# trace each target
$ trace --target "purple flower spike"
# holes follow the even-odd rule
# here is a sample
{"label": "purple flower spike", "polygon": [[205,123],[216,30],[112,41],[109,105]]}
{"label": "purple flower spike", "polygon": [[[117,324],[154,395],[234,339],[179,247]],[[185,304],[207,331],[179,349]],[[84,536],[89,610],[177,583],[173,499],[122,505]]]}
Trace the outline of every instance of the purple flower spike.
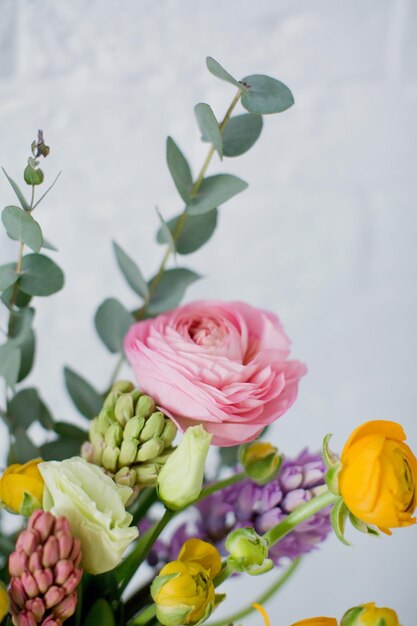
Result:
{"label": "purple flower spike", "polygon": [[28,529],[23,531],[18,538],[15,551],[9,556],[9,570],[12,577],[9,590],[11,601],[12,619],[14,626],[62,626],[63,622],[75,612],[77,601],[76,589],[81,579],[83,573],[79,566],[81,555],[79,540],[72,537],[66,518],[56,518],[50,513],[38,510],[29,518]]}

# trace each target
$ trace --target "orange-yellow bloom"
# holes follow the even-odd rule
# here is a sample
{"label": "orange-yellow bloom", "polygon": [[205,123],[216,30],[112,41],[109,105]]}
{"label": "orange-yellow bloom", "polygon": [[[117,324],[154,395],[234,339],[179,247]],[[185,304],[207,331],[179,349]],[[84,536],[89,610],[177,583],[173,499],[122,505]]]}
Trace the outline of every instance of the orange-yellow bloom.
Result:
{"label": "orange-yellow bloom", "polygon": [[295,624],[291,624],[291,626],[337,626],[337,620],[333,617],[311,617],[308,619],[302,619],[301,622],[295,622]]}
{"label": "orange-yellow bloom", "polygon": [[153,582],[151,589],[151,593],[156,605],[156,616],[161,623],[167,626],[192,625],[209,616],[215,604],[215,592],[213,579],[219,572],[221,568],[221,559],[217,550],[210,544],[194,538],[185,542],[181,549],[177,560],[171,562],[164,566]]}
{"label": "orange-yellow bloom", "polygon": [[376,607],[374,603],[367,603],[354,608],[346,612],[341,622],[341,626],[379,626],[380,624],[384,624],[384,626],[401,626],[396,612],[392,609],[384,607]]}
{"label": "orange-yellow bloom", "polygon": [[339,474],[339,490],[348,509],[363,522],[377,526],[384,531],[390,533],[389,528],[408,526],[415,523],[417,519],[413,516],[417,503],[416,485],[417,481],[417,460],[410,448],[404,443],[406,436],[401,426],[395,422],[385,421],[370,421],[360,426],[352,433],[343,450],[341,457],[342,467]]}
{"label": "orange-yellow bloom", "polygon": [[[44,488],[44,482],[37,465],[41,462],[41,458],[29,461],[25,464],[14,464],[8,467],[0,478],[0,500],[3,505],[13,512],[28,515],[36,508],[40,508],[41,506]],[[28,509],[24,510],[24,505]]]}
{"label": "orange-yellow bloom", "polygon": [[0,582],[0,621],[4,620],[3,619],[9,611],[10,603],[9,595],[6,588],[2,582]]}

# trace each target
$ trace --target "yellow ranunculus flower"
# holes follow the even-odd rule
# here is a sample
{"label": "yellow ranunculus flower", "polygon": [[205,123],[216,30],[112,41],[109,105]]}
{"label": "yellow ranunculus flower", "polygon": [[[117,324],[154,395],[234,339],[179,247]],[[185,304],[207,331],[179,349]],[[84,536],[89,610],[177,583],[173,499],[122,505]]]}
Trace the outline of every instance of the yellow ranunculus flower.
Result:
{"label": "yellow ranunculus flower", "polygon": [[[41,508],[44,488],[44,482],[37,465],[43,460],[41,459],[36,459],[23,464],[14,464],[9,466],[0,478],[0,500],[3,505],[13,512],[29,515],[37,508]],[[22,510],[26,493],[30,500],[25,504],[28,510]]]}
{"label": "yellow ranunculus flower", "polygon": [[197,539],[190,539],[184,543],[177,560],[169,563],[163,567],[153,582],[151,589],[151,593],[156,605],[156,617],[165,626],[192,625],[209,616],[215,604],[215,592],[213,579],[220,570],[221,566],[221,559],[219,553],[212,545]]}
{"label": "yellow ranunculus flower", "polygon": [[310,619],[302,619],[301,622],[295,622],[295,624],[291,624],[291,626],[337,626],[337,622],[336,618],[332,617],[310,617]]}
{"label": "yellow ranunculus flower", "polygon": [[10,602],[8,593],[6,588],[3,583],[0,582],[0,621],[2,621],[4,617],[5,617],[9,610]]}
{"label": "yellow ranunculus flower", "polygon": [[417,481],[417,460],[410,448],[404,442],[406,437],[401,426],[395,422],[385,421],[370,421],[357,428],[348,439],[341,456],[342,467],[339,474],[339,490],[348,509],[358,518],[366,523],[378,526],[382,531],[390,533],[389,528],[408,526],[415,523],[416,519],[413,514],[417,505],[416,485]]}
{"label": "yellow ranunculus flower", "polygon": [[384,626],[401,626],[396,612],[390,608],[382,607],[376,607],[374,603],[367,603],[349,610],[342,619],[341,626],[378,626],[384,622]]}

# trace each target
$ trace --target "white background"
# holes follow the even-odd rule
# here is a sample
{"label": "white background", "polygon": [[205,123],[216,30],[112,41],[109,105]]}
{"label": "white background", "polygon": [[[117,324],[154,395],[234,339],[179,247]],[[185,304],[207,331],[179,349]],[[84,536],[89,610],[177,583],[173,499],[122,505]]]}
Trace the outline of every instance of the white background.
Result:
{"label": "white background", "polygon": [[[147,276],[154,272],[163,251],[152,240],[157,226],[156,204],[167,218],[181,207],[165,165],[165,136],[171,134],[187,154],[195,172],[205,157],[191,108],[199,101],[209,102],[220,118],[234,94],[232,87],[215,79],[205,69],[205,56],[211,54],[238,77],[260,72],[278,77],[291,87],[297,103],[289,112],[267,118],[261,139],[248,154],[235,160],[215,161],[210,171],[233,172],[249,181],[250,189],[223,207],[218,231],[209,245],[183,262],[207,277],[189,290],[187,298],[241,299],[277,312],[293,342],[293,354],[308,364],[309,374],[301,383],[299,398],[292,410],[275,426],[272,436],[281,449],[292,455],[306,445],[317,449],[325,432],[335,433],[334,445],[339,449],[354,425],[372,418],[399,420],[406,428],[411,446],[417,449],[416,402],[416,217],[417,3],[405,0],[235,0],[210,2],[161,0],[0,0],[0,161],[13,177],[20,178],[35,130],[42,127],[52,150],[44,168],[48,182],[62,169],[60,182],[37,212],[46,236],[59,247],[58,261],[66,270],[66,289],[52,298],[38,299],[37,327],[40,339],[36,369],[28,382],[38,385],[57,418],[74,419],[75,413],[64,392],[62,366],[67,363],[104,389],[114,362],[95,337],[92,321],[96,307],[107,296],[118,296],[128,307],[137,304],[115,267],[110,242],[113,237],[138,261]],[[346,548],[333,539],[307,559],[299,574],[269,606],[273,626],[286,626],[297,619],[323,614],[339,616],[351,605],[370,600],[396,608],[404,626],[415,624],[415,559],[417,527],[395,531],[393,537],[378,540],[350,534],[355,547]],[[268,576],[228,583],[230,595],[219,617],[253,599],[267,584]],[[17,245],[1,236],[0,261],[13,261],[17,254]],[[0,182],[0,205],[14,203],[13,194],[4,180]],[[260,626],[259,614],[242,620],[244,626]]]}

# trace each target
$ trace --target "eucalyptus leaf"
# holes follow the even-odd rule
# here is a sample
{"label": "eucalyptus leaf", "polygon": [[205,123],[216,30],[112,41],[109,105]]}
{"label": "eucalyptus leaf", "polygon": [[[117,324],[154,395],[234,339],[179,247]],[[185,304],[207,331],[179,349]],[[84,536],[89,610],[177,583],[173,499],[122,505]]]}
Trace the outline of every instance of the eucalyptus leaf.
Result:
{"label": "eucalyptus leaf", "polygon": [[19,348],[11,342],[8,342],[0,346],[0,377],[3,377],[8,385],[13,386],[15,385],[18,379],[21,361],[21,352]]}
{"label": "eucalyptus leaf", "polygon": [[205,141],[211,143],[219,155],[221,160],[223,157],[223,145],[222,134],[217,120],[211,107],[205,103],[198,103],[194,109],[199,128]]}
{"label": "eucalyptus leaf", "polygon": [[2,168],[2,169],[4,173],[15,193],[18,199],[21,204],[21,206],[25,211],[29,211],[30,210],[30,206],[26,200],[22,192],[17,184],[7,173],[3,167]]}
{"label": "eucalyptus leaf", "polygon": [[23,464],[29,461],[40,457],[40,450],[31,440],[23,428],[19,427],[13,430],[15,440],[10,449],[9,456],[13,463],[18,463]]}
{"label": "eucalyptus leaf", "polygon": [[265,75],[251,75],[242,79],[242,83],[247,87],[247,91],[242,95],[241,102],[243,107],[252,113],[259,114],[270,114],[282,112],[291,107],[294,103],[294,99],[292,94],[288,87],[278,80]]}
{"label": "eucalyptus leaf", "polygon": [[24,171],[24,179],[27,184],[32,186],[36,186],[42,184],[44,179],[44,175],[42,169],[36,169],[29,164],[28,164]]}
{"label": "eucalyptus leaf", "polygon": [[84,626],[116,626],[116,623],[114,615],[109,603],[103,598],[100,598],[93,604],[91,609],[90,609],[84,622]]}
{"label": "eucalyptus leaf", "polygon": [[52,251],[58,252],[58,248],[52,244],[49,240],[44,239],[43,242],[42,248]]}
{"label": "eucalyptus leaf", "polygon": [[163,242],[167,244],[172,253],[175,253],[176,249],[176,243],[173,235],[175,231],[171,231],[168,225],[165,221],[163,217],[158,209],[156,209],[161,225],[160,229],[162,234],[162,238]]}
{"label": "eucalyptus leaf", "polygon": [[16,271],[16,263],[10,263],[0,267],[0,291],[3,291],[15,284],[19,277]]}
{"label": "eucalyptus leaf", "polygon": [[74,440],[78,439],[81,445],[84,441],[88,440],[89,434],[88,432],[70,423],[66,422],[56,422],[54,425],[54,431],[63,438],[74,439]]}
{"label": "eucalyptus leaf", "polygon": [[68,367],[64,367],[64,372],[65,384],[68,392],[74,404],[81,414],[87,418],[91,419],[98,415],[103,403],[103,399],[90,383],[89,383],[77,373]]}
{"label": "eucalyptus leaf", "polygon": [[113,247],[118,265],[127,282],[134,292],[146,300],[148,296],[148,286],[138,266],[128,254],[124,252],[120,246],[113,240]]}
{"label": "eucalyptus leaf", "polygon": [[7,413],[13,426],[13,431],[16,427],[20,427],[26,430],[34,422],[38,421],[41,411],[41,401],[37,389],[33,388],[28,388],[19,391],[9,402],[7,408]]}
{"label": "eucalyptus leaf", "polygon": [[[19,289],[17,284],[14,299],[14,305],[20,308],[25,308],[31,303],[32,296],[24,293]],[[10,304],[12,300],[14,291],[14,286],[9,286],[1,295],[1,299],[6,306],[10,308]],[[18,278],[17,273],[15,278]],[[14,263],[12,267],[15,267]]]}
{"label": "eucalyptus leaf", "polygon": [[6,206],[2,213],[2,220],[8,234],[11,239],[19,241],[25,244],[35,252],[39,252],[43,244],[43,237],[41,229],[37,221],[27,212],[16,206]]}
{"label": "eucalyptus leaf", "polygon": [[13,311],[10,315],[9,328],[9,341],[19,346],[24,342],[31,329],[35,313],[34,308],[26,308],[17,312]]}
{"label": "eucalyptus leaf", "polygon": [[109,298],[102,303],[96,312],[95,321],[95,326],[100,337],[110,352],[116,353],[123,351],[123,340],[129,328],[135,321],[134,317],[127,311],[119,301],[113,298]]}
{"label": "eucalyptus leaf", "polygon": [[252,147],[259,137],[261,133],[263,125],[262,115],[247,113],[231,118],[225,127],[223,133],[223,155],[229,157],[235,157],[245,153]]}
{"label": "eucalyptus leaf", "polygon": [[36,337],[33,329],[30,329],[28,334],[25,337],[23,341],[20,345],[21,359],[19,371],[18,378],[17,382],[20,382],[26,378],[32,369],[35,357],[36,347]]}
{"label": "eucalyptus leaf", "polygon": [[197,194],[187,206],[187,211],[189,215],[198,215],[206,212],[218,207],[248,187],[247,183],[241,179],[233,175],[227,174],[219,174],[204,179]]}
{"label": "eucalyptus leaf", "polygon": [[209,71],[215,76],[220,79],[230,83],[234,85],[240,89],[242,89],[242,85],[213,58],[209,56],[206,59],[206,64]]}
{"label": "eucalyptus leaf", "polygon": [[190,194],[193,184],[191,169],[185,157],[177,145],[171,137],[167,137],[166,156],[168,167],[178,192],[186,204],[189,200]]}
{"label": "eucalyptus leaf", "polygon": [[40,454],[45,462],[46,461],[54,460],[59,461],[75,456],[80,456],[80,438],[58,437],[57,439],[47,442],[40,447]]}
{"label": "eucalyptus leaf", "polygon": [[164,272],[161,280],[153,292],[150,303],[147,308],[147,312],[151,315],[156,315],[177,306],[180,302],[186,290],[190,285],[202,276],[190,270],[183,268],[176,268]]}
{"label": "eucalyptus leaf", "polygon": [[[176,249],[178,253],[184,255],[189,254],[197,250],[205,244],[210,238],[214,232],[217,224],[218,212],[216,208],[199,215],[189,215],[185,221],[179,236],[176,241]],[[171,233],[173,233],[177,223],[181,216],[177,216],[166,223]],[[161,227],[157,235],[157,239],[159,243],[166,243],[165,236]]]}
{"label": "eucalyptus leaf", "polygon": [[20,289],[27,294],[35,296],[49,296],[59,291],[64,286],[64,274],[57,264],[48,257],[37,253],[23,256],[22,267],[22,272],[19,282]]}

